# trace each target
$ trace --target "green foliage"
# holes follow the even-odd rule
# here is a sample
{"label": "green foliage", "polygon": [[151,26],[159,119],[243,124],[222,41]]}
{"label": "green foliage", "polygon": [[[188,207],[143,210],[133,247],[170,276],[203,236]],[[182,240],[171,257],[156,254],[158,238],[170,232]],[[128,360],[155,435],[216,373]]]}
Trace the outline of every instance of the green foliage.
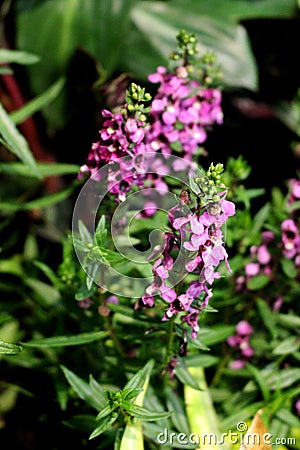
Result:
{"label": "green foliage", "polygon": [[[98,85],[109,83],[115,73],[128,71],[141,81],[160,64],[164,63],[174,46],[174,37],[179,29],[187,29],[178,35],[179,50],[173,54],[174,64],[180,58],[195,57],[194,35],[199,35],[202,46],[214,50],[205,54],[198,68],[210,78],[219,80],[217,61],[221,61],[225,85],[253,88],[257,86],[257,69],[245,29],[240,24],[241,19],[260,17],[291,17],[294,13],[296,1],[218,1],[172,0],[164,2],[150,1],[47,1],[15,2],[18,51],[0,50],[0,63],[25,64],[34,97],[21,108],[10,113],[0,104],[0,125],[1,141],[6,157],[0,164],[1,183],[0,268],[1,311],[0,315],[1,399],[1,426],[5,431],[6,423],[26,396],[34,403],[42,394],[44,411],[41,419],[52,424],[69,437],[74,433],[79,448],[158,450],[165,448],[195,448],[194,443],[182,444],[178,438],[180,434],[236,431],[237,422],[250,420],[259,408],[263,408],[268,418],[270,432],[277,437],[293,437],[300,424],[294,404],[300,396],[300,371],[299,266],[281,252],[281,222],[299,214],[299,202],[289,205],[286,192],[273,185],[270,201],[253,212],[252,203],[266,193],[260,188],[244,186],[252,170],[243,157],[229,157],[224,165],[212,164],[205,180],[190,178],[191,196],[207,207],[213,200],[216,192],[228,189],[228,198],[236,204],[237,213],[224,229],[231,272],[223,264],[220,278],[215,282],[211,304],[200,317],[200,331],[195,339],[183,331],[181,321],[162,322],[164,302],[158,300],[156,308],[144,308],[125,294],[112,301],[109,294],[93,282],[94,274],[112,267],[142,277],[151,274],[152,264],[126,260],[117,251],[111,238],[107,211],[100,211],[95,233],[82,221],[78,223],[78,233],[70,234],[71,212],[80,183],[76,178],[80,166],[62,162],[52,163],[37,161],[19,125],[36,113],[41,112],[50,133],[66,125],[73,112],[67,108],[68,68],[75,51],[80,47],[95,60],[99,76]],[[250,342],[255,354],[243,368],[236,370],[230,365],[238,357],[226,339],[235,334],[237,322],[247,320],[254,329]],[[274,244],[270,249],[273,266],[272,276],[265,270],[247,279],[245,269],[252,260],[254,249],[263,244],[262,231],[274,231]],[[134,218],[130,227],[133,244],[142,245],[151,229],[166,231],[168,224],[167,215],[158,211],[152,218]],[[127,91],[126,101],[142,121],[149,108],[150,94],[133,82]],[[64,181],[56,192],[48,192],[44,185],[52,176]],[[159,445],[158,436],[166,429],[177,438],[166,445]],[[75,251],[84,253],[83,265],[79,264]],[[10,67],[1,66],[1,73],[13,73]],[[55,448],[64,448],[57,441]]]}

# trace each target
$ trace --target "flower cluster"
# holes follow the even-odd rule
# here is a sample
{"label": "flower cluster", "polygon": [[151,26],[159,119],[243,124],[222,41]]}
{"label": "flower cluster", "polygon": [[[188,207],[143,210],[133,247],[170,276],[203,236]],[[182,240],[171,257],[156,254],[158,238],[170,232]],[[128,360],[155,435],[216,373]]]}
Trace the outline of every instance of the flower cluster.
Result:
{"label": "flower cluster", "polygon": [[[106,109],[102,110],[103,122],[99,141],[92,144],[86,163],[80,168],[79,179],[86,173],[97,182],[107,178],[107,191],[116,196],[118,201],[124,201],[127,193],[134,186],[141,187],[144,183],[148,167],[143,165],[145,163],[143,155],[148,154],[159,153],[168,159],[168,155],[176,153],[179,157],[173,165],[173,170],[181,170],[186,169],[185,160],[190,164],[195,154],[199,151],[207,136],[207,130],[215,124],[220,124],[224,121],[221,106],[221,90],[211,87],[214,78],[219,76],[214,69],[214,57],[205,54],[201,61],[204,68],[197,72],[200,79],[192,79],[193,66],[189,62],[189,58],[196,53],[196,38],[182,30],[177,36],[180,52],[172,54],[174,60],[182,56],[183,62],[172,71],[160,65],[155,73],[151,74],[148,78],[151,83],[160,83],[157,93],[148,108],[144,106],[144,102],[149,102],[151,98],[150,94],[145,93],[145,89],[132,83],[126,93],[126,102],[120,112],[112,113]],[[162,177],[158,175],[154,176],[155,166],[151,166],[152,175],[147,174],[148,187],[151,182],[157,189],[162,183]],[[169,170],[166,164],[166,175]],[[105,167],[105,171],[98,170]],[[163,189],[168,189],[164,184]]]}
{"label": "flower cluster", "polygon": [[253,329],[247,320],[241,320],[236,326],[236,334],[228,337],[227,340],[228,345],[238,351],[238,355],[237,359],[232,362],[230,366],[233,369],[240,369],[244,367],[246,363],[253,355],[254,351],[249,342],[251,334],[253,333]]}
{"label": "flower cluster", "polygon": [[[143,303],[150,307],[154,305],[154,296],[159,295],[169,305],[163,316],[163,321],[169,320],[174,315],[182,313],[181,320],[192,327],[192,338],[196,337],[199,330],[198,320],[200,312],[207,306],[212,294],[210,287],[215,279],[220,277],[217,267],[223,259],[230,270],[227,260],[228,256],[224,246],[222,227],[228,218],[236,213],[234,203],[226,200],[224,193],[215,194],[213,201],[208,202],[204,208],[193,208],[186,213],[183,202],[169,212],[169,222],[173,232],[165,233],[164,249],[161,256],[156,261],[153,267],[154,282],[148,287],[142,298]],[[178,274],[178,266],[182,267],[180,280],[191,273],[196,278],[189,281],[183,288],[182,283],[174,284],[174,273]],[[175,248],[179,251],[178,261],[171,255]]]}
{"label": "flower cluster", "polygon": [[[161,66],[157,67],[157,72],[149,76],[149,82],[161,84],[149,107],[145,108],[144,103],[152,99],[143,89],[133,83],[126,93],[126,103],[120,112],[112,113],[106,110],[102,111],[104,119],[99,141],[93,144],[86,163],[80,168],[79,179],[86,173],[96,182],[104,181],[107,185],[107,191],[114,195],[118,202],[123,202],[133,186],[138,188],[153,186],[162,193],[167,191],[168,187],[164,181],[164,176],[170,174],[170,156],[181,156],[173,158],[172,169],[176,171],[187,170],[190,178],[195,166],[193,159],[206,139],[208,129],[215,124],[221,124],[223,120],[221,105],[221,93],[219,89],[212,87],[212,79],[205,70],[201,68],[199,80],[191,77],[193,70],[188,58],[195,53],[195,37],[183,31],[178,35],[179,45],[179,52],[173,55],[174,61],[181,57],[183,61],[173,72]],[[178,313],[184,312],[180,319],[192,327],[192,338],[196,337],[199,329],[198,316],[207,305],[212,294],[210,287],[215,279],[221,277],[217,269],[221,261],[225,261],[229,267],[221,228],[229,217],[235,214],[234,204],[226,200],[226,188],[220,182],[223,166],[218,164],[215,168],[212,164],[207,175],[194,180],[192,189],[196,205],[192,210],[187,205],[190,197],[182,192],[179,203],[169,211],[169,231],[165,232],[163,250],[153,266],[153,281],[142,297],[142,304],[152,307],[154,303],[154,296],[159,295],[168,305],[163,317],[164,322]],[[157,206],[147,198],[144,215],[153,215]],[[203,68],[208,64],[212,68],[213,59],[205,57],[203,61]],[[219,193],[215,187],[222,188]]]}
{"label": "flower cluster", "polygon": [[[145,152],[145,145],[144,140],[145,136],[146,118],[145,113],[148,111],[141,102],[150,100],[151,96],[138,86],[132,83],[126,97],[127,102],[124,106],[122,111],[118,113],[112,113],[105,109],[101,112],[104,119],[100,133],[100,140],[92,145],[91,149],[86,162],[81,168],[79,174],[79,179],[81,179],[84,173],[88,173],[92,177],[94,181],[98,182],[105,178],[108,191],[117,196],[118,201],[123,201],[132,185],[142,186],[145,176],[142,166],[142,159],[141,155]],[[103,174],[100,169],[104,167]]]}
{"label": "flower cluster", "polygon": [[[247,289],[247,284],[254,276],[263,275],[268,277],[269,281],[276,283],[278,276],[278,267],[280,259],[292,261],[293,270],[299,277],[300,261],[300,235],[299,222],[297,218],[297,210],[299,210],[300,188],[300,180],[293,179],[288,181],[289,189],[289,193],[286,200],[288,217],[281,221],[280,233],[277,237],[274,232],[269,230],[264,230],[261,235],[261,241],[260,245],[253,245],[250,249],[250,262],[245,265],[245,274],[237,277],[236,282],[237,291],[243,291]],[[276,290],[277,295],[273,304],[273,311],[279,310],[284,300],[281,294]]]}
{"label": "flower cluster", "polygon": [[203,87],[199,81],[190,78],[188,69],[183,66],[177,67],[176,73],[169,72],[164,66],[159,66],[156,73],[152,74],[148,77],[149,81],[160,84],[158,91],[152,102],[150,113],[150,126],[146,136],[146,140],[152,151],[160,150],[163,153],[169,154],[175,151],[181,156],[191,162],[194,154],[205,141],[207,137],[206,129],[215,124],[221,124],[223,121],[223,115],[221,107],[221,92],[217,89]]}

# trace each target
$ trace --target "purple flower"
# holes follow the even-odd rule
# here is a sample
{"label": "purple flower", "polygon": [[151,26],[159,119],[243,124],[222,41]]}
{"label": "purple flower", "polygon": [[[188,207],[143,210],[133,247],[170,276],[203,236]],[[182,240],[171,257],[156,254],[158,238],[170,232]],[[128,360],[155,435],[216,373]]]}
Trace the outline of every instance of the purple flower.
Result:
{"label": "purple flower", "polygon": [[251,334],[253,333],[253,329],[249,322],[245,320],[241,320],[236,326],[236,334],[228,337],[227,342],[228,345],[233,348],[237,351],[238,355],[237,359],[230,364],[230,368],[237,369],[244,367],[246,363],[254,354],[254,350],[249,342]]}
{"label": "purple flower", "polygon": [[243,336],[251,335],[253,331],[253,329],[249,323],[249,322],[245,320],[241,320],[236,326],[236,330],[238,335]]}

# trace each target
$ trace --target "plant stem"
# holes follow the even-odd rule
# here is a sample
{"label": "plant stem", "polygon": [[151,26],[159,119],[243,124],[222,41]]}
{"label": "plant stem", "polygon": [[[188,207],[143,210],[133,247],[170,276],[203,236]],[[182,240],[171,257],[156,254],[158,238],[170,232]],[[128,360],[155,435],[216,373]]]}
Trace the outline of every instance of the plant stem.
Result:
{"label": "plant stem", "polygon": [[110,321],[108,317],[104,317],[107,331],[108,330],[113,342],[115,347],[117,351],[120,356],[125,357],[125,353],[120,341]]}
{"label": "plant stem", "polygon": [[169,360],[173,355],[173,351],[172,351],[174,339],[174,330],[175,316],[172,316],[169,321],[168,323],[169,327],[168,339],[166,347],[166,364],[168,364]]}

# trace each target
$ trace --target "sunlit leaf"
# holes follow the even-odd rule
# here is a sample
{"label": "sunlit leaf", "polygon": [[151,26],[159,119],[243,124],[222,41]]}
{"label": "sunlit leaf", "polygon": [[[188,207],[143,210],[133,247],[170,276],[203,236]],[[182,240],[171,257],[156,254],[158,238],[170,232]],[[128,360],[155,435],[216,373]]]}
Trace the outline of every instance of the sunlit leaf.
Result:
{"label": "sunlit leaf", "polygon": [[[79,172],[80,166],[73,164],[56,163],[52,163],[48,162],[49,163],[37,163],[38,170],[42,177],[53,176],[57,176],[71,174],[76,174]],[[5,163],[1,162],[0,165],[0,172],[6,173],[12,175],[19,175],[27,177],[31,177],[35,175],[23,164],[18,162],[11,162]]]}
{"label": "sunlit leaf", "polygon": [[300,346],[300,341],[299,336],[295,337],[296,336],[290,336],[279,343],[279,345],[274,348],[273,353],[276,355],[281,355],[292,354],[298,351],[298,350]]}
{"label": "sunlit leaf", "polygon": [[0,102],[0,139],[2,144],[10,151],[14,154],[25,164],[35,177],[41,178],[37,165],[26,140],[16,127],[11,119]]}
{"label": "sunlit leaf", "polygon": [[0,353],[2,354],[13,355],[17,354],[22,350],[22,346],[6,342],[2,340],[0,340]]}
{"label": "sunlit leaf", "polygon": [[9,63],[14,63],[26,65],[29,64],[33,64],[37,63],[40,59],[39,56],[26,52],[15,50],[11,50],[2,48],[1,50],[0,48],[0,64]]}

